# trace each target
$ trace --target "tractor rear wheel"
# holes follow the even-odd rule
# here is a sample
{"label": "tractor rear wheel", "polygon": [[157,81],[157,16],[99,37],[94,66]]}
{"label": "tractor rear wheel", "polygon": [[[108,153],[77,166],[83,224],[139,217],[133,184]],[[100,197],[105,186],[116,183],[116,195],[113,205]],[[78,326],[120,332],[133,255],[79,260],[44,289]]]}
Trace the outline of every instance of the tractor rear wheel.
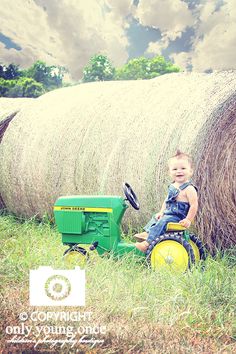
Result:
{"label": "tractor rear wheel", "polygon": [[201,260],[205,260],[206,258],[206,256],[203,244],[197,237],[197,236],[193,234],[189,234],[190,239],[189,243],[190,243],[193,249],[195,258],[195,261],[198,262]]}
{"label": "tractor rear wheel", "polygon": [[185,272],[191,265],[195,263],[195,259],[194,252],[192,247],[183,237],[182,233],[167,233],[157,237],[150,245],[146,253],[148,262],[151,266],[152,269],[157,270],[163,268],[168,268],[177,271]]}

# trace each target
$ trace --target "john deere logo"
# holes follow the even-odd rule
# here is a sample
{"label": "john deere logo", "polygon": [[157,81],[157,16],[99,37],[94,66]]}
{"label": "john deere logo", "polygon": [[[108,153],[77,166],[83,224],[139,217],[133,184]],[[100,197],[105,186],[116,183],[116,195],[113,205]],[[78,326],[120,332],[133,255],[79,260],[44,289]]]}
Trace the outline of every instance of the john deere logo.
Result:
{"label": "john deere logo", "polygon": [[112,213],[112,208],[100,208],[86,207],[68,206],[54,206],[54,211],[76,211],[93,212],[103,212]]}

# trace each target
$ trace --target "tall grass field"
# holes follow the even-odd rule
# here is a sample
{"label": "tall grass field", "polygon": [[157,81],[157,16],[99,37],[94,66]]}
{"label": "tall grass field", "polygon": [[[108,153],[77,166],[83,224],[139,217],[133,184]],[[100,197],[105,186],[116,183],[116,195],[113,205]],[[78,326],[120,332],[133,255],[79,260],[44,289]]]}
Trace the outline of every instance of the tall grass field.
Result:
{"label": "tall grass field", "polygon": [[[236,249],[230,250],[223,255],[219,253],[213,257],[209,255],[204,263],[183,274],[169,270],[153,271],[144,264],[137,262],[131,255],[118,260],[111,257],[98,257],[95,250],[90,259],[84,266],[86,278],[86,305],[82,307],[32,307],[29,303],[29,271],[42,266],[50,266],[55,269],[74,269],[75,264],[68,265],[62,256],[66,248],[61,242],[61,236],[55,227],[46,222],[40,223],[34,220],[21,220],[9,215],[1,215],[0,220],[0,261],[1,289],[0,318],[1,316],[0,352],[5,353],[160,353],[236,353],[235,317],[236,299]],[[74,317],[65,318],[72,313]],[[21,317],[23,312],[25,317]],[[33,312],[35,317],[31,317]]]}

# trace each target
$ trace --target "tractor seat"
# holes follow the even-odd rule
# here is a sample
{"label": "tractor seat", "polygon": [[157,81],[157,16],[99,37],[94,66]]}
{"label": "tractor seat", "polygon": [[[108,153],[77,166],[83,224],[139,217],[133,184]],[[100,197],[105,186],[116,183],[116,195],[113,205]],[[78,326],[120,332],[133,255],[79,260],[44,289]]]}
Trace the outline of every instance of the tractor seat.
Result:
{"label": "tractor seat", "polygon": [[178,223],[170,222],[167,225],[166,231],[183,231],[187,229]]}

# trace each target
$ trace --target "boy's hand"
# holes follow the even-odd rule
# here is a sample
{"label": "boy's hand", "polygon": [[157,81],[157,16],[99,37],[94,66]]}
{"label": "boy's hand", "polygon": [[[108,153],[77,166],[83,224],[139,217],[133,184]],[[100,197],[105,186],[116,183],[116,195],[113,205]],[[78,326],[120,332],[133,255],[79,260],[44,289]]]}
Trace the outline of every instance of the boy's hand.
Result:
{"label": "boy's hand", "polygon": [[186,218],[184,219],[180,221],[179,220],[179,224],[186,228],[189,228],[191,224],[191,221],[188,219]]}
{"label": "boy's hand", "polygon": [[155,215],[155,219],[159,220],[159,219],[163,217],[163,213],[160,212]]}

